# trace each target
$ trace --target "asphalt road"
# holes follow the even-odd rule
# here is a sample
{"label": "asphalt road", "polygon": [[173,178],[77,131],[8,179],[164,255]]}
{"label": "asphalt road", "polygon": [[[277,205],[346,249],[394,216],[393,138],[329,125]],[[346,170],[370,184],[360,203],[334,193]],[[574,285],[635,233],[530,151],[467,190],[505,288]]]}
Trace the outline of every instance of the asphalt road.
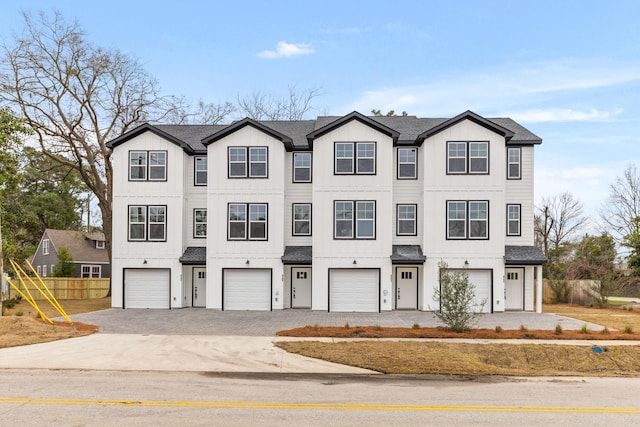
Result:
{"label": "asphalt road", "polygon": [[297,425],[314,426],[338,424],[342,426],[387,425],[562,426],[608,425],[623,426],[640,425],[640,382],[636,379],[608,378],[454,378],[365,375],[226,374],[210,373],[19,370],[2,370],[0,374],[0,420],[3,425],[44,426],[80,426],[125,425],[130,426],[207,425],[257,425],[266,426]]}

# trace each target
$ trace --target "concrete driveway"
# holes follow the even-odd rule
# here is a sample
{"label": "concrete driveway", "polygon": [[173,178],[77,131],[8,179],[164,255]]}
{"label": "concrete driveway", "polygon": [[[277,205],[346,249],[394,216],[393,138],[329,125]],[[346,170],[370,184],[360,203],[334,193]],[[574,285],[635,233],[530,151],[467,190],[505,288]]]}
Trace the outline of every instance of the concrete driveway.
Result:
{"label": "concrete driveway", "polygon": [[[74,321],[99,325],[101,333],[110,334],[175,335],[234,336],[252,336],[273,337],[278,331],[307,325],[334,326],[343,326],[347,323],[351,326],[379,325],[383,327],[411,327],[415,324],[425,327],[440,325],[433,313],[416,311],[396,311],[377,313],[334,313],[306,310],[282,310],[269,312],[249,311],[222,311],[199,308],[186,308],[167,310],[135,309],[112,309],[71,316]],[[529,329],[553,329],[559,324],[566,330],[579,330],[585,322],[551,314],[539,314],[527,312],[508,312],[482,315],[476,327],[485,328],[494,328],[499,325],[504,329],[518,329],[522,324]],[[601,326],[589,324],[591,330],[601,330]]]}

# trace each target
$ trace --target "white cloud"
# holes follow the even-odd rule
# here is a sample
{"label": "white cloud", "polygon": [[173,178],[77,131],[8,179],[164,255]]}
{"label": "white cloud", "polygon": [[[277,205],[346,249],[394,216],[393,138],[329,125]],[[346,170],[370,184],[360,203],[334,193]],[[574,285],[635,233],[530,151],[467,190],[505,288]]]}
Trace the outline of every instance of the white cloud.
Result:
{"label": "white cloud", "polygon": [[[405,110],[414,115],[430,117],[445,117],[457,114],[468,109],[489,116],[505,111],[509,114],[499,114],[514,117],[512,110],[517,112],[522,107],[546,103],[559,97],[578,92],[640,81],[640,65],[587,63],[583,61],[561,61],[530,64],[506,64],[500,67],[465,73],[421,84],[377,88],[365,92],[353,102],[340,108],[340,111],[369,111],[371,108]],[[547,111],[523,110],[523,117],[526,112],[535,121],[566,121],[607,120],[621,111],[607,112],[591,107],[576,110],[554,107]]]}
{"label": "white cloud", "polygon": [[292,43],[288,43],[284,41],[278,41],[276,50],[265,50],[257,54],[257,56],[263,59],[276,59],[286,57],[305,55],[311,54],[315,52],[313,48],[310,44],[299,43],[299,44]]}
{"label": "white cloud", "polygon": [[511,111],[505,114],[499,114],[499,116],[508,116],[518,121],[529,122],[544,122],[595,121],[607,121],[621,114],[623,110],[619,109],[612,112],[605,111],[601,111],[597,109],[591,109],[585,110],[550,108],[552,109],[537,109],[517,111]]}

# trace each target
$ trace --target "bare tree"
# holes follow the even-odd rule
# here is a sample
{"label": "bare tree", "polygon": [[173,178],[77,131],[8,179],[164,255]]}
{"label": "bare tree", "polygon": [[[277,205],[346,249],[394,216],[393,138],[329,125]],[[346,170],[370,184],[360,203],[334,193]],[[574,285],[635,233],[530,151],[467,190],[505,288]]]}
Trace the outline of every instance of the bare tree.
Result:
{"label": "bare tree", "polygon": [[214,125],[222,122],[237,109],[235,105],[228,101],[220,104],[212,103],[208,103],[201,100],[193,106],[189,102],[182,98],[173,98],[172,107],[168,109],[164,119],[165,123],[178,124],[191,124]]}
{"label": "bare tree", "polygon": [[[187,104],[181,99],[160,96],[158,83],[143,68],[137,60],[116,50],[108,50],[95,46],[86,40],[84,33],[77,22],[67,23],[58,11],[50,15],[41,13],[35,17],[28,13],[23,13],[24,31],[14,36],[11,44],[3,43],[4,54],[0,61],[0,100],[11,105],[34,133],[43,151],[54,160],[78,171],[88,187],[96,197],[103,221],[102,226],[111,256],[112,184],[113,172],[110,160],[110,151],[104,144],[143,122],[166,121],[168,117],[197,117],[198,111],[189,114]],[[213,122],[216,112],[214,106],[201,103],[199,113]]]}
{"label": "bare tree", "polygon": [[583,216],[583,204],[569,192],[565,192],[548,197],[543,198],[540,205],[536,207],[538,212],[535,218],[535,231],[536,241],[539,246],[544,251],[545,255],[550,262],[545,266],[548,276],[555,263],[558,261],[567,245],[572,242],[586,222],[587,218]]}
{"label": "bare tree", "polygon": [[631,235],[638,230],[640,214],[640,172],[636,164],[629,164],[625,169],[622,176],[616,177],[614,183],[610,184],[610,193],[607,200],[600,210],[600,216],[604,230],[613,236],[618,243],[622,243],[625,237]]}
{"label": "bare tree", "polygon": [[288,96],[281,98],[259,91],[254,91],[250,95],[237,98],[237,103],[240,113],[245,116],[258,120],[300,120],[304,118],[305,114],[313,110],[313,100],[320,95],[320,88],[316,87],[301,91],[297,90],[296,86],[289,86],[288,91]]}

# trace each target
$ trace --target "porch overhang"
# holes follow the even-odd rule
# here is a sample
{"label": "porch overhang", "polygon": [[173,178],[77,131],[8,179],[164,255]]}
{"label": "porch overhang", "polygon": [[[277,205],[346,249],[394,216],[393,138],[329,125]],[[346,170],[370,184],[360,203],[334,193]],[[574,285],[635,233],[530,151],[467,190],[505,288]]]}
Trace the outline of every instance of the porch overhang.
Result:
{"label": "porch overhang", "polygon": [[281,258],[283,264],[288,265],[312,265],[312,246],[286,246],[284,254]]}
{"label": "porch overhang", "polygon": [[179,262],[185,265],[206,265],[206,247],[187,247],[183,255],[179,258]]}
{"label": "porch overhang", "polygon": [[541,249],[535,246],[510,246],[508,244],[505,248],[504,264],[508,266],[519,265],[542,265],[546,263],[547,259]]}
{"label": "porch overhang", "polygon": [[426,257],[423,253],[420,245],[392,245],[392,254],[390,257],[393,264],[399,265],[418,264],[422,264],[426,261]]}

